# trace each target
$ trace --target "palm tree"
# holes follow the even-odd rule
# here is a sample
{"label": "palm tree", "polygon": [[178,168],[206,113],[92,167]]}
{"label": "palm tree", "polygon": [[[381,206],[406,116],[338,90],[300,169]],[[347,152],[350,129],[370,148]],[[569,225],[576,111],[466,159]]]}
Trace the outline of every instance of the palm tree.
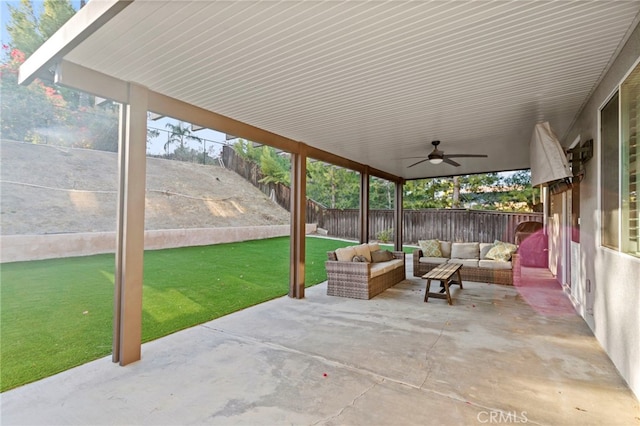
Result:
{"label": "palm tree", "polygon": [[174,143],[178,143],[181,151],[185,151],[185,142],[189,140],[196,141],[202,144],[203,140],[198,137],[193,135],[190,126],[188,125],[183,126],[184,123],[181,120],[178,124],[166,123],[165,127],[170,130],[168,134],[168,139],[164,146],[166,152],[169,153],[169,147]]}

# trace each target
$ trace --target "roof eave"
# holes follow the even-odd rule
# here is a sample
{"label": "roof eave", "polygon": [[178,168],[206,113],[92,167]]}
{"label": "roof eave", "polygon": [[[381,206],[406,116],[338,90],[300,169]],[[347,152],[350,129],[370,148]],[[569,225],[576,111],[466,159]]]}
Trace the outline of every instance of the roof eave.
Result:
{"label": "roof eave", "polygon": [[73,16],[20,66],[18,83],[22,85],[29,85],[36,77],[50,80],[54,77],[51,68],[62,58],[125,8],[135,0],[102,0],[89,2]]}

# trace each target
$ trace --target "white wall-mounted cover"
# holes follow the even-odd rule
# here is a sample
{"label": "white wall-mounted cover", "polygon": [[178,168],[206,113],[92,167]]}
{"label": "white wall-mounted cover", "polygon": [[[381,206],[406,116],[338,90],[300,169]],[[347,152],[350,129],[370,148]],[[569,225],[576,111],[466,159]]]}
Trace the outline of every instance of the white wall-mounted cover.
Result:
{"label": "white wall-mounted cover", "polygon": [[572,174],[564,151],[552,129],[548,122],[541,122],[535,125],[530,144],[531,184],[535,186],[563,179],[572,176]]}

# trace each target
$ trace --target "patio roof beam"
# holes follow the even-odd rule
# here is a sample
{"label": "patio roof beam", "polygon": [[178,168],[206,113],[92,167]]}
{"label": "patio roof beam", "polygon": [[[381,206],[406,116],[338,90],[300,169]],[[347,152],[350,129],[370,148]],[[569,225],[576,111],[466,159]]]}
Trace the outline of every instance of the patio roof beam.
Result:
{"label": "patio roof beam", "polygon": [[220,114],[201,108],[180,100],[155,92],[149,92],[149,110],[155,113],[170,117],[200,126],[206,128],[213,129],[223,133],[235,135],[236,137],[268,145],[274,148],[293,153],[297,153],[299,149],[299,143],[293,140]]}
{"label": "patio roof beam", "polygon": [[401,178],[395,175],[373,168],[371,168],[362,163],[356,162],[320,149],[309,146],[308,149],[308,156],[311,158],[355,171],[362,173],[367,168],[369,175],[375,176],[389,181],[396,182],[400,180]]}
{"label": "patio roof beam", "polygon": [[76,64],[65,60],[61,60],[56,67],[53,81],[57,84],[75,89],[124,104],[129,103],[129,87],[128,83],[103,73]]}
{"label": "patio roof beam", "polygon": [[362,173],[366,168],[369,174],[394,182],[399,182],[399,177],[365,165],[308,145],[303,143],[265,130],[220,114],[213,112],[156,92],[149,91],[149,110],[155,113],[171,117],[203,127],[212,129],[254,142],[268,145],[274,148],[294,154],[299,153],[300,147],[304,145],[308,157],[353,170]]}

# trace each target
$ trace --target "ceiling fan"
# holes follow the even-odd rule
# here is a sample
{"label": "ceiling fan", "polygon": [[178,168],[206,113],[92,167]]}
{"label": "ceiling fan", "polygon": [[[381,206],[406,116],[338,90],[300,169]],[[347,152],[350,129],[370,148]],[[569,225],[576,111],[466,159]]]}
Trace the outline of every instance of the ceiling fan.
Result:
{"label": "ceiling fan", "polygon": [[446,154],[442,151],[437,148],[440,143],[439,139],[431,142],[434,147],[434,149],[426,158],[422,157],[411,157],[414,158],[423,158],[423,159],[415,163],[408,166],[408,168],[415,166],[424,162],[428,161],[432,164],[439,164],[443,162],[458,167],[461,165],[450,158],[474,157],[479,158],[485,158],[489,155],[479,154]]}

